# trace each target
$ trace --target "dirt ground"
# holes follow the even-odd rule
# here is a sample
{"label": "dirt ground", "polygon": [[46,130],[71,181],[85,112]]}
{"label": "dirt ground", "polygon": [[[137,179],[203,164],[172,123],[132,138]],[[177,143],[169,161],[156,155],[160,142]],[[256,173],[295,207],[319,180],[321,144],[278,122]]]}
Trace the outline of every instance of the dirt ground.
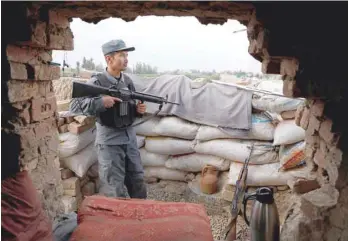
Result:
{"label": "dirt ground", "polygon": [[[148,184],[148,199],[176,202],[183,202],[200,203],[204,204],[211,222],[212,233],[215,240],[223,240],[222,232],[227,224],[229,216],[228,212],[231,203],[220,198],[216,195],[211,196],[203,194],[197,194],[189,184],[183,182],[169,181],[161,181],[156,183]],[[290,189],[285,191],[277,191],[275,194],[275,198],[280,218],[281,225],[283,223],[287,210],[291,202],[291,193]],[[241,241],[250,241],[249,237],[248,228],[243,218],[239,217],[237,221],[237,238]],[[247,213],[250,213],[251,203],[247,209]],[[251,188],[250,192],[253,191]]]}

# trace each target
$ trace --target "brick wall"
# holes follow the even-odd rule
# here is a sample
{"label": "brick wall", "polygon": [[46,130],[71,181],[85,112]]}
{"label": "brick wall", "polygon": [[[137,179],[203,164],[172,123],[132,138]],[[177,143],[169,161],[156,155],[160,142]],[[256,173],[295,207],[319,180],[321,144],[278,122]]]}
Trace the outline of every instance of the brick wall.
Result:
{"label": "brick wall", "polygon": [[21,37],[26,41],[12,42],[6,46],[6,52],[9,72],[8,79],[4,82],[8,89],[7,98],[7,102],[3,103],[3,107],[10,106],[6,109],[12,109],[14,116],[1,126],[20,136],[21,148],[21,152],[19,155],[21,170],[28,170],[33,181],[37,189],[44,208],[50,218],[54,218],[57,214],[62,212],[61,200],[60,199],[63,193],[59,168],[59,162],[57,152],[59,142],[56,121],[56,112],[57,106],[51,80],[60,78],[60,68],[50,64],[53,49],[63,50],[65,49],[69,50],[73,49],[73,36],[69,27],[69,23],[68,19],[52,11],[35,11],[35,8],[28,7],[26,12],[28,21],[23,23],[22,27],[29,29],[26,36]]}

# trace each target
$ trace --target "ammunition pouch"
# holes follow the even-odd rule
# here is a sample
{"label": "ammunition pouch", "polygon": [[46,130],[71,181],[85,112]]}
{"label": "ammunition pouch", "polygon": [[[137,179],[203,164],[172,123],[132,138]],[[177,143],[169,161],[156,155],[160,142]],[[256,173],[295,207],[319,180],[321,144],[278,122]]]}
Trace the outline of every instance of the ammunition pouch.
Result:
{"label": "ammunition pouch", "polygon": [[136,118],[136,103],[133,99],[128,101],[124,101],[119,103],[116,103],[113,107],[108,109],[104,112],[100,113],[98,119],[97,117],[97,122],[101,124],[109,127],[118,128],[124,128],[128,127],[132,125]]}

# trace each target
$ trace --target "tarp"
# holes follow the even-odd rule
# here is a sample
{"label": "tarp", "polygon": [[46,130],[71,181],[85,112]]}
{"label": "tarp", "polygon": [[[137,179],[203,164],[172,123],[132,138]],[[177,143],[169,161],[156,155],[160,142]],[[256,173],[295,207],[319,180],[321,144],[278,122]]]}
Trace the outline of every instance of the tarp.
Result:
{"label": "tarp", "polygon": [[[164,105],[159,115],[174,115],[186,120],[202,124],[218,127],[223,127],[249,131],[251,127],[252,97],[252,92],[238,89],[236,87],[223,85],[215,83],[207,83],[199,88],[191,88],[192,80],[186,76],[180,75],[164,75],[151,79],[145,79],[138,76],[128,74],[133,80],[136,90],[139,92],[165,97],[167,94],[169,101],[180,103],[180,106],[168,104]],[[147,113],[155,113],[158,109],[158,104],[151,103],[147,103]]]}

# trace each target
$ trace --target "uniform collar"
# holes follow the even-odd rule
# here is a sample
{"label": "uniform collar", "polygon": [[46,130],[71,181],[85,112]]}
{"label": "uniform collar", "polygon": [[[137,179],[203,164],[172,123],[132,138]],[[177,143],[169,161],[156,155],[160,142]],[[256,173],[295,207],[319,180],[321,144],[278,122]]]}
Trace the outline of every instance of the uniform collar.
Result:
{"label": "uniform collar", "polygon": [[[105,75],[109,81],[113,84],[117,84],[118,82],[118,80],[114,77],[108,73],[107,68],[106,68],[104,72]],[[120,81],[123,81],[123,74],[121,71],[121,76]]]}

